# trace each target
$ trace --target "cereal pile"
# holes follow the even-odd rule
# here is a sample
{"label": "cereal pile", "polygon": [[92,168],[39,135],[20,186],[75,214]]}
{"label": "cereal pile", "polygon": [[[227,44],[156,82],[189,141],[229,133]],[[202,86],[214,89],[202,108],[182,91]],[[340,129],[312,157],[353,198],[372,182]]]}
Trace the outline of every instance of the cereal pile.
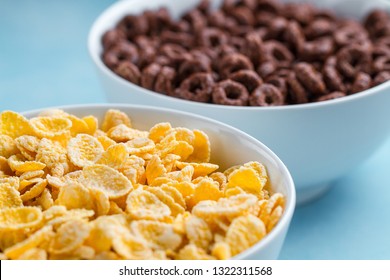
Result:
{"label": "cereal pile", "polygon": [[187,12],[175,22],[164,7],[156,11],[146,11],[140,15],[127,15],[112,29],[105,33],[102,40],[104,50],[102,57],[105,64],[115,73],[127,80],[148,89],[170,96],[193,101],[225,105],[246,106],[271,106],[297,104],[329,100],[360,92],[384,82],[390,79],[390,17],[385,11],[375,10],[368,15],[362,24],[354,20],[338,18],[332,11],[318,9],[308,4],[300,3],[292,3],[282,4],[275,0],[225,0],[220,10],[210,10],[208,1],[203,1],[195,8]]}
{"label": "cereal pile", "polygon": [[60,110],[49,110],[29,120],[15,112],[5,111],[0,114],[0,259],[227,259],[245,250],[260,240],[273,229],[283,214],[285,201],[283,195],[272,191],[265,166],[257,162],[249,162],[241,166],[235,166],[218,173],[219,166],[210,162],[210,142],[205,132],[179,127],[174,128],[168,123],[155,124],[148,132],[132,128],[131,119],[124,113],[117,110],[108,110],[99,130],[97,120],[93,115],[80,118]]}

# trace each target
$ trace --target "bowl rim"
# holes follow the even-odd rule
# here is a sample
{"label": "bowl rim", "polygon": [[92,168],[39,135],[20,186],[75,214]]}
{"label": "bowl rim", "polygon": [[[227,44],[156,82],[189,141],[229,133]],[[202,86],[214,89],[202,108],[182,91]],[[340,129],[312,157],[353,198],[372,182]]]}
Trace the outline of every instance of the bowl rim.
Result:
{"label": "bowl rim", "polygon": [[230,259],[242,259],[247,258],[266,247],[273,240],[283,233],[283,230],[288,229],[295,210],[296,202],[296,191],[293,179],[288,169],[282,160],[269,148],[259,140],[244,132],[232,126],[216,120],[196,114],[173,109],[163,108],[152,106],[129,104],[107,103],[90,103],[88,104],[79,104],[59,106],[55,106],[35,109],[21,112],[22,116],[30,117],[34,116],[45,110],[60,109],[66,112],[70,110],[85,110],[96,109],[100,110],[117,109],[130,110],[134,108],[142,110],[150,110],[165,113],[177,114],[183,116],[205,122],[218,127],[222,127],[233,132],[235,134],[246,139],[261,149],[275,161],[281,169],[280,170],[281,174],[286,180],[286,205],[283,213],[275,228],[262,239],[246,250]]}
{"label": "bowl rim", "polygon": [[[153,98],[159,99],[166,102],[176,102],[177,105],[190,106],[213,110],[246,111],[276,111],[280,110],[284,111],[309,110],[347,103],[366,98],[379,92],[382,92],[386,89],[390,88],[390,80],[369,89],[347,96],[331,100],[301,104],[296,104],[276,106],[269,106],[265,107],[257,106],[231,106],[208,103],[204,103],[177,98],[158,93],[135,84],[119,76],[109,69],[103,62],[100,56],[101,54],[97,53],[97,45],[101,43],[101,38],[104,31],[108,30],[105,18],[109,15],[116,15],[125,11],[130,12],[131,5],[140,0],[124,0],[114,3],[104,10],[101,13],[94,21],[89,31],[88,38],[88,48],[89,54],[95,65],[105,75],[122,85],[129,88],[129,92],[132,89]],[[103,32],[99,31],[99,26],[104,26]]]}

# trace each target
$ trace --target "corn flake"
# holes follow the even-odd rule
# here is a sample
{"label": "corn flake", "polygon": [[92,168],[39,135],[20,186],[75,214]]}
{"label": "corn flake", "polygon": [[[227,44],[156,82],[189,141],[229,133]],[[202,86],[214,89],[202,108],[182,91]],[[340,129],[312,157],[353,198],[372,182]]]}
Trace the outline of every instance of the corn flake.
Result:
{"label": "corn flake", "polygon": [[63,117],[51,116],[53,117],[38,117],[30,119],[30,123],[32,127],[34,132],[38,137],[43,138],[54,138],[59,136],[63,136],[65,134],[70,130],[72,126],[72,122],[67,118]]}
{"label": "corn flake", "polygon": [[32,228],[40,223],[42,219],[42,211],[37,207],[16,207],[12,208],[5,208],[0,210],[0,231],[5,230],[16,230],[28,228]]}
{"label": "corn flake", "polygon": [[171,209],[165,204],[154,194],[150,192],[146,191],[141,188],[138,188],[130,193],[127,198],[126,205],[126,212],[130,214],[131,217],[135,219],[158,220],[163,220],[167,217],[171,215]]}
{"label": "corn flake", "polygon": [[13,187],[7,183],[0,183],[0,209],[7,208],[17,207],[21,207],[23,206],[23,202],[21,198],[20,197],[20,193]]}
{"label": "corn flake", "polygon": [[94,164],[100,158],[104,151],[103,147],[99,141],[95,138],[87,134],[79,134],[75,137],[70,140],[67,148],[68,152],[68,156],[71,162],[75,165],[79,167],[85,167]]}
{"label": "corn flake", "polygon": [[35,135],[31,125],[29,121],[23,116],[17,113],[10,111],[5,111],[0,114],[0,135],[5,135],[9,136],[14,139],[20,136],[25,135]]}
{"label": "corn flake", "polygon": [[76,249],[82,245],[84,241],[88,236],[90,232],[91,228],[89,224],[81,220],[70,220],[61,225],[58,229],[54,237],[51,241],[49,249],[50,252],[56,254],[63,254],[68,253]]}
{"label": "corn flake", "polygon": [[133,188],[132,183],[123,174],[112,168],[108,166],[104,165],[97,164],[95,165],[88,166],[83,169],[84,182],[85,186],[95,189],[99,189],[105,193],[109,198],[118,198],[123,196],[129,193]]}
{"label": "corn flake", "polygon": [[255,216],[251,215],[236,217],[232,222],[226,234],[226,241],[230,246],[233,256],[247,249],[252,246],[263,238],[266,234],[266,229],[263,222]]}
{"label": "corn flake", "polygon": [[102,130],[106,132],[110,130],[112,128],[118,125],[122,124],[130,128],[132,127],[130,118],[124,113],[118,110],[111,109],[106,112],[102,125]]}

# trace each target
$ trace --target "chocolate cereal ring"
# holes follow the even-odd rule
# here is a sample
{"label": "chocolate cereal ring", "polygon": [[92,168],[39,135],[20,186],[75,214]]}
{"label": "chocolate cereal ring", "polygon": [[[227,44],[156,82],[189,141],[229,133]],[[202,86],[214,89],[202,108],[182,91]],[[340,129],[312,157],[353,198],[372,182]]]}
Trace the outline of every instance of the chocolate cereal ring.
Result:
{"label": "chocolate cereal ring", "polygon": [[119,43],[112,47],[106,52],[103,55],[103,60],[106,65],[110,68],[112,69],[116,68],[119,64],[120,63],[124,61],[128,61],[134,63],[138,60],[138,52],[136,47],[131,43],[124,41],[120,41]]}
{"label": "chocolate cereal ring", "polygon": [[305,63],[301,62],[303,63],[299,63],[294,66],[294,70],[297,78],[302,85],[303,86],[313,94],[317,96],[325,94],[326,90],[326,87],[323,81],[322,76],[311,64]]}
{"label": "chocolate cereal ring", "polygon": [[326,62],[322,72],[324,81],[327,87],[328,88],[333,91],[337,91],[344,92],[346,91],[346,88],[343,82],[343,78],[336,68],[336,57],[332,56],[333,57],[328,58]]}
{"label": "chocolate cereal ring", "polygon": [[226,78],[230,76],[230,74],[231,74],[240,70],[253,70],[253,65],[249,59],[245,56],[241,54],[237,53],[233,53],[235,54],[227,55],[222,58],[219,69],[220,70],[220,74],[222,78]]}
{"label": "chocolate cereal ring", "polygon": [[299,82],[294,73],[290,73],[292,74],[287,78],[287,82],[290,90],[289,93],[289,97],[291,100],[293,104],[298,104],[307,103],[309,100],[308,94],[307,92],[300,82]]}
{"label": "chocolate cereal ring", "polygon": [[390,80],[390,72],[388,71],[385,71],[378,73],[375,77],[373,81],[373,86],[376,86],[381,84]]}
{"label": "chocolate cereal ring", "polygon": [[282,94],[284,98],[286,98],[288,93],[288,87],[287,78],[285,77],[280,76],[276,74],[271,76],[266,79],[266,83],[275,86]]}
{"label": "chocolate cereal ring", "polygon": [[264,43],[264,49],[266,60],[270,60],[276,62],[278,67],[284,67],[282,66],[288,67],[292,62],[294,58],[294,57],[291,52],[287,49],[287,47],[277,41],[271,40]]}
{"label": "chocolate cereal ring", "polygon": [[146,17],[142,15],[127,15],[118,23],[117,27],[125,33],[128,40],[131,40],[136,37],[136,36],[145,34],[148,32],[149,28],[147,17]]}
{"label": "chocolate cereal ring", "polygon": [[103,37],[102,38],[102,44],[105,49],[109,49],[117,44],[121,41],[125,40],[126,38],[126,37],[123,31],[119,29],[111,29],[104,33]]}
{"label": "chocolate cereal ring", "polygon": [[237,82],[228,79],[220,82],[214,86],[212,93],[212,99],[213,103],[217,104],[235,106],[244,106],[248,105],[249,98],[249,94],[247,90],[244,86]]}
{"label": "chocolate cereal ring", "polygon": [[161,70],[161,66],[160,65],[156,63],[152,63],[143,69],[140,82],[141,86],[150,90],[153,90],[155,87],[156,80]]}
{"label": "chocolate cereal ring", "polygon": [[118,75],[131,82],[138,85],[139,83],[141,74],[137,66],[129,61],[122,61],[124,62],[120,62],[118,66],[115,68],[114,72],[118,74]]}
{"label": "chocolate cereal ring", "polygon": [[342,48],[337,54],[337,69],[344,75],[349,78],[352,78],[356,76],[358,72],[370,73],[371,67],[372,58],[371,57],[371,53],[364,48],[358,45],[352,45]]}
{"label": "chocolate cereal ring", "polygon": [[268,84],[262,84],[262,85],[256,88],[252,93],[249,100],[249,104],[252,106],[276,106],[283,105],[284,103],[284,97],[282,93],[274,85]]}
{"label": "chocolate cereal ring", "polygon": [[176,71],[172,68],[167,66],[163,66],[161,70],[156,79],[154,90],[157,92],[171,96],[174,94],[174,89],[173,80],[174,82],[176,75]]}
{"label": "chocolate cereal ring", "polygon": [[190,100],[194,101],[207,103],[210,101],[211,95],[213,89],[214,81],[212,75],[209,73],[195,73],[181,83],[180,87],[175,91],[175,96],[186,100]]}
{"label": "chocolate cereal ring", "polygon": [[347,96],[346,95],[345,93],[336,91],[337,92],[333,92],[319,97],[314,101],[316,101],[318,102],[331,100],[343,97]]}
{"label": "chocolate cereal ring", "polygon": [[351,94],[363,91],[369,88],[370,88],[372,81],[371,76],[365,73],[361,72],[359,72],[356,76],[352,84],[350,91]]}
{"label": "chocolate cereal ring", "polygon": [[252,93],[253,90],[260,86],[263,82],[262,80],[255,71],[251,70],[241,70],[236,72],[235,72],[230,75],[229,78],[230,79],[239,83],[240,83],[245,86],[248,92],[248,93]]}
{"label": "chocolate cereal ring", "polygon": [[206,47],[210,48],[219,46],[224,45],[228,42],[228,38],[226,34],[221,30],[216,28],[204,28],[204,29],[200,31],[199,40],[200,45]]}
{"label": "chocolate cereal ring", "polygon": [[373,63],[373,69],[376,73],[384,71],[390,71],[390,56],[383,56],[376,58]]}

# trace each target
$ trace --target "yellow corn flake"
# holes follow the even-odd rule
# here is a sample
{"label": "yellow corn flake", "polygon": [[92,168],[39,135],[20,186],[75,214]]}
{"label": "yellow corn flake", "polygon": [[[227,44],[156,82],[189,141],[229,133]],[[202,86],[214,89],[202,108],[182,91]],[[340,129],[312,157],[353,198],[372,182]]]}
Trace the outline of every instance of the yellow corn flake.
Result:
{"label": "yellow corn flake", "polygon": [[107,133],[107,136],[113,140],[117,142],[127,142],[134,139],[139,138],[146,138],[148,137],[148,133],[147,131],[143,131],[131,128],[123,124],[121,124],[111,128]]}
{"label": "yellow corn flake", "polygon": [[7,159],[4,157],[0,156],[0,178],[2,178],[2,176],[6,176],[12,174],[12,171],[9,166]]}
{"label": "yellow corn flake", "polygon": [[218,169],[219,167],[218,165],[209,163],[193,163],[181,162],[177,161],[176,164],[176,166],[180,169],[182,169],[189,165],[193,167],[194,169],[193,179],[194,178],[195,178],[208,175]]}
{"label": "yellow corn flake", "polygon": [[65,187],[61,188],[58,197],[56,201],[55,200],[56,205],[62,205],[69,209],[86,209],[90,210],[94,209],[93,199],[89,189],[85,187],[81,184],[76,182],[69,182]]}
{"label": "yellow corn flake", "polygon": [[47,253],[44,249],[38,248],[32,248],[26,251],[17,258],[19,260],[47,260]]}
{"label": "yellow corn flake", "polygon": [[126,142],[126,146],[127,152],[131,155],[137,155],[152,152],[155,147],[155,143],[151,140],[147,138],[136,138]]}
{"label": "yellow corn flake", "polygon": [[36,202],[41,206],[43,210],[47,210],[48,209],[54,205],[54,201],[52,196],[49,190],[45,188],[42,193],[37,199]]}
{"label": "yellow corn flake", "polygon": [[61,225],[58,229],[54,237],[51,241],[49,249],[51,253],[58,254],[62,254],[69,253],[82,245],[84,241],[88,236],[90,232],[91,228],[89,224],[81,220],[70,220]]}
{"label": "yellow corn flake", "polygon": [[266,226],[267,230],[267,232],[270,232],[275,226],[279,221],[283,213],[283,209],[281,206],[277,206],[271,213],[269,219],[269,220]]}
{"label": "yellow corn flake", "polygon": [[31,235],[26,239],[21,242],[18,243],[13,246],[6,249],[5,252],[8,258],[13,259],[18,259],[18,258],[29,250],[33,249],[37,247],[44,241],[52,237],[53,237],[54,234],[52,226],[46,226]]}
{"label": "yellow corn flake", "polygon": [[202,131],[194,129],[193,132],[195,137],[193,145],[193,152],[189,158],[186,160],[189,162],[208,162],[210,161],[211,149],[211,145],[208,136]]}
{"label": "yellow corn flake", "polygon": [[195,186],[194,184],[190,182],[184,182],[186,181],[182,182],[181,182],[174,185],[174,188],[178,190],[184,198],[186,198],[194,194],[195,190]]}
{"label": "yellow corn flake", "polygon": [[168,193],[164,192],[161,188],[157,187],[148,187],[146,190],[151,193],[155,195],[160,201],[169,207],[171,211],[171,215],[175,217],[177,215],[185,212],[185,208],[175,201],[173,197],[171,197]]}
{"label": "yellow corn flake", "polygon": [[172,128],[167,134],[161,141],[160,143],[165,144],[166,144],[172,141],[173,140],[180,141],[184,141],[188,143],[189,145],[193,146],[193,144],[195,140],[195,136],[193,132],[193,131],[183,127],[175,127],[177,128]]}
{"label": "yellow corn flake", "polygon": [[200,248],[193,244],[189,244],[180,250],[176,258],[178,260],[211,260],[215,259],[214,257],[208,254],[207,253],[204,249]]}
{"label": "yellow corn flake", "polygon": [[110,207],[108,213],[108,215],[123,214],[124,212],[122,208],[116,203],[112,201],[109,201]]}
{"label": "yellow corn flake", "polygon": [[2,156],[6,158],[10,157],[12,155],[19,153],[19,151],[16,145],[16,143],[14,139],[9,136],[4,134],[0,134],[0,156]]}
{"label": "yellow corn flake", "polygon": [[106,194],[106,193],[99,189],[90,189],[90,193],[93,199],[94,203],[94,210],[97,216],[107,215],[110,209],[110,203],[109,198]]}
{"label": "yellow corn flake", "polygon": [[213,238],[213,234],[207,223],[202,219],[198,217],[194,216],[191,216],[186,219],[185,220],[185,229],[186,235],[191,244],[195,244],[196,246],[204,249],[207,250],[207,249],[211,243]]}
{"label": "yellow corn flake", "polygon": [[225,193],[225,197],[229,197],[234,196],[240,194],[245,194],[246,192],[240,187],[230,187],[232,188],[225,189],[224,195]]}
{"label": "yellow corn flake", "polygon": [[45,179],[36,184],[31,188],[27,191],[21,195],[21,198],[24,202],[32,199],[39,196],[47,186],[47,180]]}
{"label": "yellow corn flake", "polygon": [[283,209],[285,205],[285,203],[284,196],[280,193],[275,193],[267,200],[262,200],[262,204],[261,202],[260,205],[259,218],[267,225],[269,222],[270,217],[273,210],[279,206]]}
{"label": "yellow corn flake", "polygon": [[0,178],[0,185],[2,184],[6,184],[16,189],[17,190],[19,190],[19,186],[20,180],[18,177],[12,176],[10,177]]}
{"label": "yellow corn flake", "polygon": [[17,207],[21,207],[23,206],[23,202],[21,198],[20,197],[20,193],[13,187],[7,183],[0,183],[0,209],[7,208]]}
{"label": "yellow corn flake", "polygon": [[[49,173],[46,177],[47,180],[49,185],[52,187],[59,189],[60,189],[66,186],[66,182],[65,177],[61,177],[61,178],[55,176],[51,176]],[[70,174],[69,172],[68,174]]]}
{"label": "yellow corn flake", "polygon": [[97,165],[93,165],[85,167],[83,171],[84,181],[85,186],[95,189],[99,189],[105,193],[110,199],[117,198],[121,197],[129,193],[133,188],[132,184],[126,176],[114,169],[108,166],[96,164]]}
{"label": "yellow corn flake", "polygon": [[219,184],[219,187],[221,191],[224,191],[226,183],[227,183],[227,179],[225,175],[221,172],[215,172],[209,175],[209,177],[213,180]]}
{"label": "yellow corn flake", "polygon": [[153,156],[146,167],[145,173],[147,181],[149,185],[153,184],[153,182],[156,178],[161,177],[166,174],[166,170],[160,159],[156,154],[155,156]]}
{"label": "yellow corn flake", "polygon": [[249,248],[262,239],[266,234],[266,229],[263,222],[255,216],[250,215],[238,217],[233,220],[226,234],[226,241],[230,246],[233,256]]}
{"label": "yellow corn flake", "polygon": [[229,245],[225,242],[216,242],[213,247],[212,250],[211,254],[217,259],[220,260],[225,260],[231,258],[231,249]]}
{"label": "yellow corn flake", "polygon": [[156,249],[169,250],[167,249],[176,250],[180,246],[182,242],[182,238],[180,234],[175,233],[172,225],[164,223],[157,221],[152,221],[142,220],[140,221],[135,221],[131,222],[130,228],[135,236],[143,238],[149,245],[152,249]]}
{"label": "yellow corn flake", "polygon": [[187,206],[191,209],[197,204],[201,201],[208,200],[212,200],[216,201],[220,199],[223,195],[222,191],[219,190],[219,187],[217,183],[210,179],[203,179],[195,186],[194,193],[187,201]]}
{"label": "yellow corn flake", "polygon": [[95,138],[87,134],[79,134],[70,140],[67,148],[69,160],[76,166],[80,167],[84,167],[92,165],[100,158],[104,151],[103,147],[99,141]]}
{"label": "yellow corn flake", "polygon": [[105,151],[97,162],[97,164],[103,164],[111,167],[115,169],[119,169],[122,167],[126,160],[128,156],[128,151],[127,153],[126,146],[122,143],[118,144],[115,144],[107,148],[107,150]]}
{"label": "yellow corn flake", "polygon": [[13,208],[5,208],[0,210],[0,231],[5,230],[16,230],[28,228],[32,228],[40,223],[42,219],[42,211],[37,207],[17,207]]}
{"label": "yellow corn flake", "polygon": [[258,201],[257,197],[251,194],[240,194],[227,198],[222,198],[217,201],[208,200],[204,200],[195,205],[192,211],[193,214],[202,218],[207,221],[215,217],[223,217],[234,218],[242,215],[246,215],[250,214],[257,215],[259,211]]}
{"label": "yellow corn flake", "polygon": [[230,174],[228,178],[228,182],[226,186],[226,190],[227,189],[235,187],[239,187],[243,189],[244,191],[257,195],[261,192],[264,186],[266,181],[263,181],[262,179],[254,169],[249,167],[241,167]]}
{"label": "yellow corn flake", "polygon": [[51,171],[53,173],[54,170],[58,170],[54,173],[56,173],[60,176],[62,176],[69,171],[69,168],[67,156],[67,150],[58,142],[43,138],[40,142],[36,156],[36,160],[45,164]]}
{"label": "yellow corn flake", "polygon": [[153,140],[156,144],[160,142],[171,129],[172,128],[170,123],[166,123],[166,122],[164,123],[159,123],[155,125],[150,129],[149,134],[149,139]]}
{"label": "yellow corn flake", "polygon": [[123,112],[122,112],[118,110],[111,109],[106,112],[102,125],[102,130],[106,132],[110,130],[112,128],[118,125],[122,124],[130,128],[132,127],[130,118]]}
{"label": "yellow corn flake", "polygon": [[187,160],[189,156],[193,153],[194,148],[191,145],[184,141],[179,141],[173,140],[173,141],[165,143],[165,144],[160,143],[156,145],[156,148],[159,156],[162,158],[169,154],[174,154],[180,156],[180,160],[183,161]]}
{"label": "yellow corn flake", "polygon": [[102,145],[105,151],[110,147],[113,145],[117,144],[116,143],[115,141],[105,135],[100,135],[102,136],[98,136],[97,139]]}
{"label": "yellow corn flake", "polygon": [[25,172],[32,171],[41,170],[45,168],[46,166],[45,164],[37,161],[25,161],[23,157],[20,155],[13,155],[8,159],[8,163],[10,167],[13,171]]}
{"label": "yellow corn flake", "polygon": [[82,119],[85,123],[87,126],[87,130],[85,132],[86,134],[93,135],[97,131],[98,127],[98,119],[95,117],[91,115],[89,116],[83,117]]}
{"label": "yellow corn flake", "polygon": [[167,154],[166,156],[162,158],[162,162],[167,172],[175,171],[176,169],[176,162],[180,160],[180,156],[173,154]]}
{"label": "yellow corn flake", "polygon": [[36,154],[38,150],[40,139],[34,136],[27,135],[23,135],[15,139],[15,141],[16,145],[20,152],[26,159],[31,160],[29,161],[35,160]]}
{"label": "yellow corn flake", "polygon": [[72,137],[76,136],[78,134],[82,134],[80,133],[87,134],[91,134],[88,127],[87,123],[84,120],[77,117],[73,115],[68,115],[66,118],[70,120],[71,122],[70,132]]}
{"label": "yellow corn flake", "polygon": [[28,180],[36,178],[40,178],[46,173],[42,170],[38,170],[34,171],[31,171],[25,172],[20,175],[19,180]]}
{"label": "yellow corn flake", "polygon": [[161,186],[161,190],[163,191],[171,197],[172,197],[174,201],[184,208],[186,207],[186,204],[183,196],[175,187],[168,185],[165,184]]}
{"label": "yellow corn flake", "polygon": [[5,135],[9,136],[14,139],[20,136],[25,135],[35,135],[31,125],[29,121],[26,118],[19,114],[15,112],[9,111],[3,111],[0,115],[0,135]]}
{"label": "yellow corn flake", "polygon": [[141,260],[148,259],[152,258],[152,252],[151,248],[149,248],[147,243],[142,239],[134,236],[130,234],[119,236],[113,239],[112,247],[115,252],[122,257],[126,259],[133,260]]}
{"label": "yellow corn flake", "polygon": [[163,220],[167,217],[171,215],[171,209],[167,205],[160,201],[158,197],[154,194],[150,192],[146,191],[141,188],[138,188],[130,193],[127,198],[126,205],[126,212],[129,213],[132,218],[136,219],[159,220]]}
{"label": "yellow corn flake", "polygon": [[30,119],[30,123],[36,135],[41,138],[52,138],[64,135],[70,130],[72,126],[72,122],[68,119],[64,117],[53,116],[51,117],[37,117]]}

